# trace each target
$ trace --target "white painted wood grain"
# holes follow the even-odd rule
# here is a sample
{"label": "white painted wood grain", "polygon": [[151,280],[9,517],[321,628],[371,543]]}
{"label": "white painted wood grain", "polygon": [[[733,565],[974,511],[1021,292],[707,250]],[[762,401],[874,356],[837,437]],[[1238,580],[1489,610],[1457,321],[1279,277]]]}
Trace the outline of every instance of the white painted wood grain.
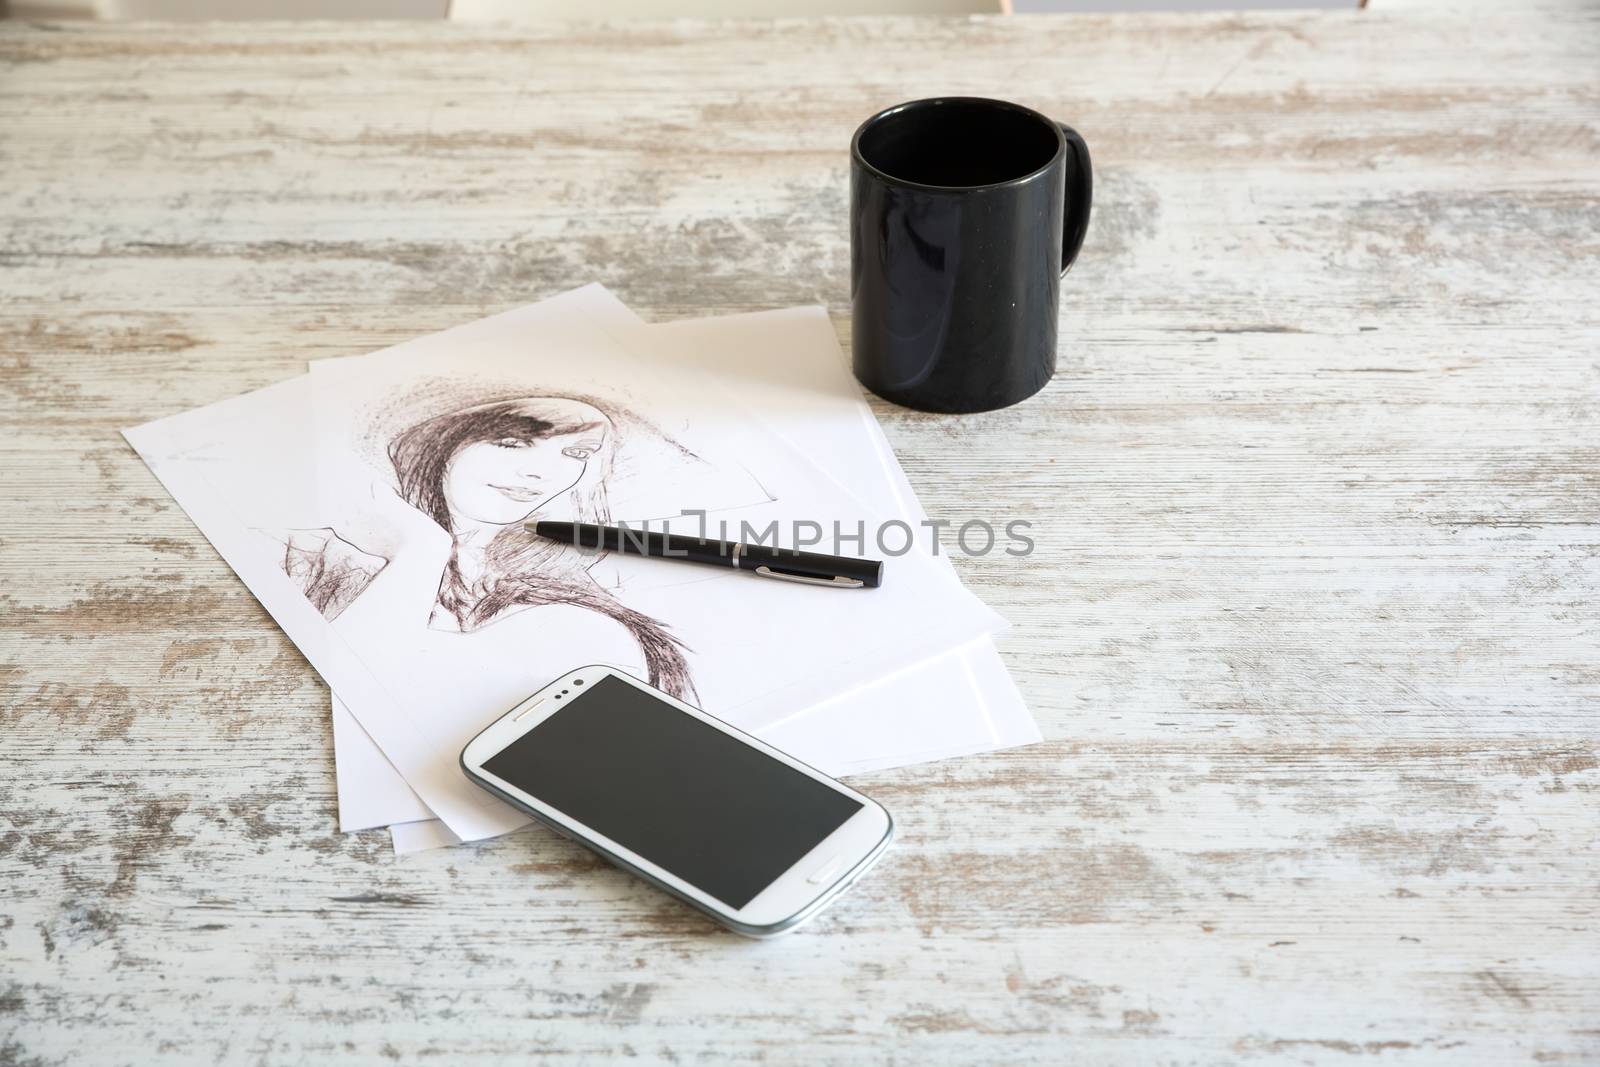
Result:
{"label": "white painted wood grain", "polygon": [[[1572,1063],[1600,1061],[1597,913],[1600,654],[1600,226],[1600,18],[1587,5],[1334,13],[519,27],[363,25],[0,27],[0,1063],[575,1060],[663,1062]],[[396,861],[381,836],[336,834],[325,689],[118,437],[116,429],[296,374],[310,358],[359,353],[595,279],[655,319],[821,301],[848,345],[845,149],[852,126],[883,104],[938,91],[1009,95],[1077,125],[1097,155],[1097,214],[1063,309],[1060,375],[1033,401],[1003,413],[948,419],[874,405],[933,515],[1033,520],[1036,557],[961,560],[962,576],[1017,624],[1003,649],[1050,742],[1027,750],[885,774],[866,784],[897,812],[902,839],[881,870],[803,935],[747,945],[543,833]]]}

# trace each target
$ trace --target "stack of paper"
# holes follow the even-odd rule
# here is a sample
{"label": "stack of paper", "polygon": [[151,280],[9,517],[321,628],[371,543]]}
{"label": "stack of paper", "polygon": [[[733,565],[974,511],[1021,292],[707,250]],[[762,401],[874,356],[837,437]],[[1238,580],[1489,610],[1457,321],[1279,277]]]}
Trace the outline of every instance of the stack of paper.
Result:
{"label": "stack of paper", "polygon": [[[844,363],[825,313],[816,307],[647,327],[602,287],[595,286],[369,355],[315,363],[307,376],[127,431],[128,440],[331,686],[341,828],[391,827],[398,852],[503,834],[529,820],[466,781],[456,765],[461,748],[476,732],[550,679],[576,666],[604,662],[652,682],[832,774],[844,775],[1028,743],[1039,734],[991,644],[1003,621],[963,588]],[[846,591],[763,581],[733,571],[572,549],[531,538],[521,525],[533,518],[640,525],[732,539],[823,537],[816,550],[889,558],[882,589]]]}

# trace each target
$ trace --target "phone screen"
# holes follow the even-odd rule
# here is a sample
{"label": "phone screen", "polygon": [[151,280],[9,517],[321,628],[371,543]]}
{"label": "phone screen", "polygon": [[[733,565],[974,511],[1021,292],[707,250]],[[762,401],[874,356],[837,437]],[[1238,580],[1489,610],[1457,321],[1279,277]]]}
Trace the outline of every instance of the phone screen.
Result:
{"label": "phone screen", "polygon": [[735,910],[741,908],[860,809],[861,803],[615,677],[609,676],[565,699],[561,708],[482,765],[488,772],[644,857]]}

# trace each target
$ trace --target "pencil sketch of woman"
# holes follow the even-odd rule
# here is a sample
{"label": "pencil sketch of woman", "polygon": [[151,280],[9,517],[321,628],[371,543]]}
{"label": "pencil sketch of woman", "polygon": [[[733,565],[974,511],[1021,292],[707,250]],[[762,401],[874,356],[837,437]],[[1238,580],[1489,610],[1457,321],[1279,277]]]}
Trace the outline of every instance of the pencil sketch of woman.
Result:
{"label": "pencil sketch of woman", "polygon": [[561,606],[570,612],[550,620],[568,634],[586,618],[625,631],[625,641],[636,645],[651,684],[680,697],[693,698],[694,689],[681,643],[655,620],[626,606],[594,580],[588,571],[601,557],[527,534],[522,523],[543,510],[570,521],[609,523],[606,489],[619,435],[617,418],[592,402],[552,395],[479,404],[421,420],[389,438],[386,451],[397,478],[398,493],[380,491],[351,529],[296,530],[288,536],[281,566],[329,621],[360,612],[381,620],[420,615],[430,629],[471,634],[508,617],[534,609]]}

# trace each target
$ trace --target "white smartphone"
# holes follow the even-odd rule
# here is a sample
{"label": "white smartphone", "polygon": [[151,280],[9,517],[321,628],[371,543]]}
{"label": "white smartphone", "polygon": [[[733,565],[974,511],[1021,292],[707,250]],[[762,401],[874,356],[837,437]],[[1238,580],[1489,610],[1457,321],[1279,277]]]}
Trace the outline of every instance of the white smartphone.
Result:
{"label": "white smartphone", "polygon": [[610,667],[590,666],[574,670],[530,696],[475,737],[462,752],[461,765],[468,778],[548,826],[677,897],[742,935],[766,938],[789,931],[818,912],[878,860],[893,836],[893,821],[881,804],[692,706]]}

